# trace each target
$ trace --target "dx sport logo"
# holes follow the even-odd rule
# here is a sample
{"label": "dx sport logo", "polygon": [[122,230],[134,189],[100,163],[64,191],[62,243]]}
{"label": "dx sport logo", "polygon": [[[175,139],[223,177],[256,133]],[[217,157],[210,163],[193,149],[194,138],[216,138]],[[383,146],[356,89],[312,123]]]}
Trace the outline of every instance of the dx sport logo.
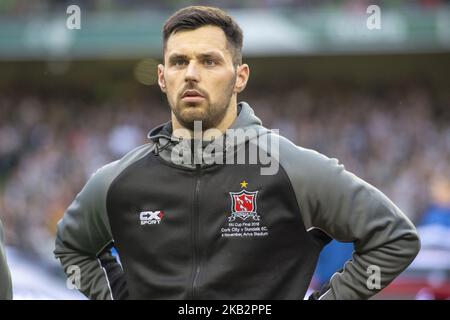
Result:
{"label": "dx sport logo", "polygon": [[158,211],[160,210],[156,211],[145,211],[141,212],[139,216],[141,225],[145,225],[150,224],[148,225],[155,224],[160,224],[161,220],[163,219],[164,215],[163,211]]}

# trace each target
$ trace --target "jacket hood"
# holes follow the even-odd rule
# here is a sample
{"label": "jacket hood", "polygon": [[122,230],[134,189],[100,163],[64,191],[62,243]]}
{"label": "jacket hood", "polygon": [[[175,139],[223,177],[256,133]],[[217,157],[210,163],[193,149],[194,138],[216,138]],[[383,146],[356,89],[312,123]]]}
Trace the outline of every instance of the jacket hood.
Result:
{"label": "jacket hood", "polygon": [[[232,125],[228,128],[224,134],[210,141],[193,139],[185,141],[181,138],[176,137],[172,135],[173,130],[171,120],[154,128],[149,132],[148,137],[155,145],[153,152],[169,162],[188,168],[195,168],[195,165],[206,166],[210,165],[214,158],[232,156],[240,146],[251,140],[269,132],[269,130],[263,127],[261,121],[255,114],[253,110],[247,102],[239,102],[237,106],[238,110],[238,115]],[[175,161],[173,155],[178,155],[186,160],[190,157],[192,161],[185,161],[182,163]],[[195,158],[198,154],[197,150],[203,151],[201,159]]]}

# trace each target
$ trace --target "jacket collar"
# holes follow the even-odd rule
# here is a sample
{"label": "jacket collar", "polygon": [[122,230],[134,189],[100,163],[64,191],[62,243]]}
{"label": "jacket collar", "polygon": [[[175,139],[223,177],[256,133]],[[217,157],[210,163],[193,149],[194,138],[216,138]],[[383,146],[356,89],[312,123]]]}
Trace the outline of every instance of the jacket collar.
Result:
{"label": "jacket collar", "polygon": [[[201,148],[205,149],[208,145],[210,149],[220,150],[215,152],[215,157],[219,154],[224,154],[234,149],[243,143],[269,131],[263,127],[260,119],[255,114],[253,110],[247,102],[238,102],[238,115],[232,125],[227,129],[241,129],[245,131],[245,139],[240,139],[230,138],[227,133],[211,141],[201,141],[202,145]],[[181,154],[188,152],[193,155],[195,140],[185,141],[172,135],[173,130],[171,120],[152,129],[148,134],[148,138],[155,143],[154,152],[166,161],[173,162],[171,156],[173,152]],[[181,165],[184,167],[195,168],[195,164],[190,163]],[[203,159],[208,161],[208,155],[204,154]],[[202,162],[201,166],[205,166]]]}

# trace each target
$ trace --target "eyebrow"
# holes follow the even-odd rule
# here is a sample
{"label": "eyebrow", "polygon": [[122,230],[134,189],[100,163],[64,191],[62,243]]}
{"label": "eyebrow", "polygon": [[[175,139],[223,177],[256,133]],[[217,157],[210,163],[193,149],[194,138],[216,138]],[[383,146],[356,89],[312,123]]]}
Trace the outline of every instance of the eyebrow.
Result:
{"label": "eyebrow", "polygon": [[204,53],[197,55],[202,58],[214,58],[223,59],[222,55],[216,52],[208,52]]}
{"label": "eyebrow", "polygon": [[187,56],[183,54],[178,54],[174,53],[176,54],[171,54],[168,59],[169,63],[172,63],[177,62],[175,61],[179,59],[183,59],[187,60]]}
{"label": "eyebrow", "polygon": [[[223,60],[225,59],[219,53],[215,52],[206,52],[197,55],[197,58],[203,58],[203,59],[207,58],[211,58]],[[184,59],[188,60],[188,56],[184,54],[174,53],[169,56],[168,60],[170,63],[174,62],[178,59]]]}

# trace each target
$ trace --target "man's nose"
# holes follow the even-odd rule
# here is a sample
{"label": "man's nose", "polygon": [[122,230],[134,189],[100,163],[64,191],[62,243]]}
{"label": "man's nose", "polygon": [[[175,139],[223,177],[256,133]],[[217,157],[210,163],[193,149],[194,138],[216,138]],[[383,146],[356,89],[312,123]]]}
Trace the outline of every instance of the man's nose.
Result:
{"label": "man's nose", "polygon": [[200,76],[198,67],[195,61],[190,61],[186,69],[185,77],[185,81],[197,81],[197,83],[200,79]]}

